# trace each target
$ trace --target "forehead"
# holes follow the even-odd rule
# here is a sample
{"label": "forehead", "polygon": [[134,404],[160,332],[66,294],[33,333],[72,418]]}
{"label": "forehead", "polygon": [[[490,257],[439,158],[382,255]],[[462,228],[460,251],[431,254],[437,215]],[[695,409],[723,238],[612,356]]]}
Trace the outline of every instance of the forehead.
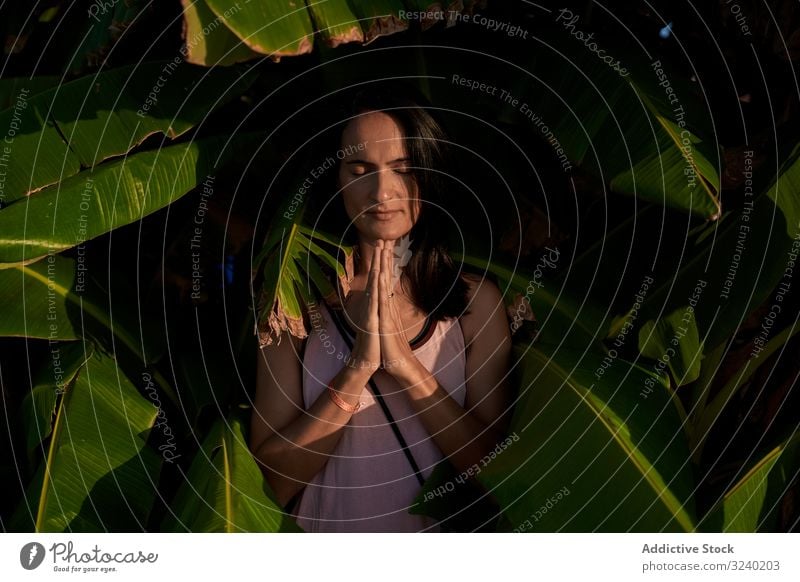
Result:
{"label": "forehead", "polygon": [[363,144],[359,149],[360,158],[366,153],[368,157],[379,159],[395,159],[404,157],[406,152],[403,129],[390,115],[380,112],[370,112],[358,116],[349,121],[342,134],[342,142],[343,146]]}

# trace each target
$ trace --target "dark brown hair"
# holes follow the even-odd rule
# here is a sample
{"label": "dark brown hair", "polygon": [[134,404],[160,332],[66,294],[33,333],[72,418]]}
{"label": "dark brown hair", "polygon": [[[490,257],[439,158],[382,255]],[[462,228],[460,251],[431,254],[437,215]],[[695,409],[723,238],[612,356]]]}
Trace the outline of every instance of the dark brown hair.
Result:
{"label": "dark brown hair", "polygon": [[[335,137],[335,148],[340,149],[342,134],[347,123],[356,116],[369,112],[382,112],[392,117],[403,130],[406,150],[410,159],[409,167],[414,177],[421,202],[419,215],[409,234],[412,255],[404,270],[408,283],[406,290],[415,305],[429,314],[433,321],[460,316],[466,312],[468,288],[447,250],[447,228],[454,223],[447,210],[452,204],[447,193],[458,190],[454,185],[452,158],[446,133],[430,112],[426,100],[410,86],[395,82],[384,82],[353,91],[346,91],[339,109],[341,121],[334,125],[331,137]],[[347,218],[342,204],[337,204],[335,227],[340,233],[345,227],[340,221]],[[355,233],[352,227],[347,234],[354,237]]]}

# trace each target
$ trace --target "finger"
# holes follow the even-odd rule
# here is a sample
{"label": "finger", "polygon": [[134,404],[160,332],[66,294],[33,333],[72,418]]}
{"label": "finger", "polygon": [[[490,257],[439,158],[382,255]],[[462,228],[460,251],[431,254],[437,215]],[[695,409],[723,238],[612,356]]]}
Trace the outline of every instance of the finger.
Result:
{"label": "finger", "polygon": [[391,251],[389,248],[385,247],[382,252],[381,273],[381,277],[384,284],[384,289],[385,293],[384,298],[388,298],[388,294],[391,293],[391,272],[389,266],[388,255]]}
{"label": "finger", "polygon": [[398,309],[396,303],[396,299],[392,297],[394,293],[394,281],[392,269],[392,254],[393,252],[391,248],[385,248],[382,255],[381,278],[382,285],[381,296],[381,305],[385,308],[381,313],[381,321],[386,332],[396,335],[398,329],[402,327]]}
{"label": "finger", "polygon": [[[380,265],[379,280],[378,286],[379,290],[378,292],[380,301],[378,302],[382,308],[385,306],[387,294],[388,293],[387,289],[385,273],[385,250],[383,249],[375,253],[379,256]],[[384,314],[382,310],[380,314]]]}
{"label": "finger", "polygon": [[371,265],[368,278],[367,287],[369,294],[368,309],[371,316],[378,316],[379,294],[380,262],[380,252],[377,245],[373,253]]}
{"label": "finger", "polygon": [[[391,307],[397,299],[392,299],[395,293],[395,283],[393,273],[393,252],[391,248],[385,248],[382,267],[382,274],[384,278],[386,290],[386,297]],[[393,314],[396,310],[392,309]]]}

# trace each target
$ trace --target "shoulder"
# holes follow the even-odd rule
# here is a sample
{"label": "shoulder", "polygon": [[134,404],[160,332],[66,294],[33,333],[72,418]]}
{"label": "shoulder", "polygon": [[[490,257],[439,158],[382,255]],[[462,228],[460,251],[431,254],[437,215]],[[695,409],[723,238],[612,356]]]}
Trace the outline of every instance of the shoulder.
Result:
{"label": "shoulder", "polygon": [[462,278],[467,285],[467,312],[460,318],[462,328],[465,338],[465,342],[468,346],[478,335],[494,329],[496,333],[500,327],[505,328],[507,321],[502,295],[496,284],[488,278],[469,273],[462,273]]}
{"label": "shoulder", "polygon": [[484,307],[488,305],[495,305],[502,300],[502,295],[497,285],[491,279],[471,273],[462,273],[461,276],[466,283],[468,288],[467,297],[471,307]]}
{"label": "shoulder", "polygon": [[259,341],[259,350],[265,358],[285,358],[291,355],[295,356],[298,360],[302,359],[302,355],[304,351],[308,336],[300,337],[287,331],[283,331],[275,335],[268,337],[262,336]]}

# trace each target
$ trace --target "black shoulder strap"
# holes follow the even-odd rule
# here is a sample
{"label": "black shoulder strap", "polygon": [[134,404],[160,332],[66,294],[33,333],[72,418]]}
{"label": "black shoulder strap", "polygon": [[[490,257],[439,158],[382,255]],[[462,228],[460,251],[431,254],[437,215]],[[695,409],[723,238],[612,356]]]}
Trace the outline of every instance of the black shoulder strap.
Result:
{"label": "black shoulder strap", "polygon": [[[424,484],[424,479],[418,466],[385,401],[376,384],[372,378],[370,378],[369,385],[383,411],[415,474],[420,484]],[[344,328],[344,324],[340,319],[340,315],[335,309],[326,309],[331,315],[338,330],[351,351],[353,348],[353,340]]]}

